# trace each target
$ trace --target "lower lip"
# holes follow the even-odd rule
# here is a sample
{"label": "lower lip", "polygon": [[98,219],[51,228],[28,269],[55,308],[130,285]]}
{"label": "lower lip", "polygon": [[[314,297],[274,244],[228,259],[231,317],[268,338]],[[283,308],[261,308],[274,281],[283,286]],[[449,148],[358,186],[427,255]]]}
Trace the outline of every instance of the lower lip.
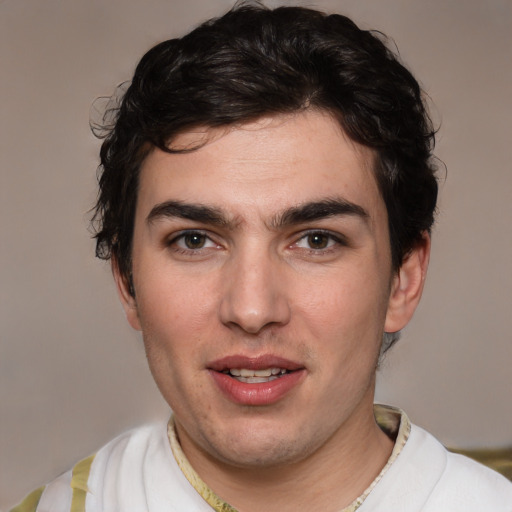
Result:
{"label": "lower lip", "polygon": [[225,396],[231,401],[238,404],[256,406],[261,406],[270,405],[279,401],[295,387],[296,387],[305,375],[305,370],[297,370],[286,374],[276,379],[262,383],[247,383],[241,382],[227,374],[212,370],[209,371],[217,385]]}

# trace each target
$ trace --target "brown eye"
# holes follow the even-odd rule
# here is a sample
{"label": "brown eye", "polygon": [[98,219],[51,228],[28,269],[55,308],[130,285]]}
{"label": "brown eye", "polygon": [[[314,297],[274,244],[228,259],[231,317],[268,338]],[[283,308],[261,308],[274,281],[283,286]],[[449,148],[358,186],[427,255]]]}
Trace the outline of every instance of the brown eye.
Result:
{"label": "brown eye", "polygon": [[169,246],[174,247],[177,249],[185,251],[199,251],[203,249],[208,249],[218,247],[205,232],[192,230],[181,233],[169,242]]}
{"label": "brown eye", "polygon": [[323,231],[320,230],[316,231],[311,231],[304,234],[294,245],[297,248],[320,254],[336,248],[336,246],[344,246],[346,244],[341,235],[332,233],[328,231]]}
{"label": "brown eye", "polygon": [[191,233],[183,235],[183,243],[187,248],[192,250],[196,249],[200,249],[204,247],[207,240],[207,238],[204,234],[198,233]]}
{"label": "brown eye", "polygon": [[328,235],[321,233],[312,233],[307,236],[307,240],[308,246],[312,249],[324,249],[328,247],[330,239]]}

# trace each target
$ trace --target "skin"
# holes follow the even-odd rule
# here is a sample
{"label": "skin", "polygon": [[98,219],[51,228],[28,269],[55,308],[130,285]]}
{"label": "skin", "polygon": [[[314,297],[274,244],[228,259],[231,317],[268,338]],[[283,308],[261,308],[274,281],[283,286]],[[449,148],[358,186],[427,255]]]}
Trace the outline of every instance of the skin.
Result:
{"label": "skin", "polygon": [[[180,442],[193,467],[217,494],[242,511],[261,510],[261,493],[265,493],[265,510],[338,510],[359,496],[384,466],[393,444],[376,424],[373,415],[375,373],[383,331],[396,332],[408,323],[421,296],[429,255],[428,235],[408,256],[399,272],[392,271],[386,209],[372,172],[373,152],[349,140],[334,119],[322,112],[308,111],[290,116],[272,117],[229,129],[206,129],[180,134],[171,145],[183,149],[201,144],[200,150],[172,155],[155,149],[147,156],[141,171],[133,241],[133,278],[135,297],[130,296],[125,279],[113,268],[129,324],[142,331],[150,368],[159,387],[174,412]],[[237,403],[220,389],[211,371],[212,362],[228,357],[279,357],[300,366],[300,376],[283,396],[267,404]],[[283,213],[309,204],[328,201],[352,205],[358,210],[321,217],[283,219]],[[222,222],[176,216],[176,202],[209,208],[222,217]]]}

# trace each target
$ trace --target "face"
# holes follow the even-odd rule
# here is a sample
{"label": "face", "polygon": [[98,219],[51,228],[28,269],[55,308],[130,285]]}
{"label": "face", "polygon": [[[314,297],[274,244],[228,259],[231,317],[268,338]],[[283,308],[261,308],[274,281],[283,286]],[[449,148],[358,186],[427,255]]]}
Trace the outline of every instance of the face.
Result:
{"label": "face", "polygon": [[133,279],[136,298],[129,296],[123,278],[116,276],[129,321],[134,328],[142,330],[150,368],[159,387],[175,414],[180,439],[189,459],[199,454],[236,466],[267,466],[303,460],[327,446],[356,435],[371,420],[375,369],[384,328],[398,331],[410,317],[397,307],[401,286],[400,274],[392,273],[386,209],[372,173],[372,152],[348,140],[334,120],[326,114],[312,111],[291,116],[271,118],[234,128],[182,134],[172,144],[185,149],[203,143],[199,150],[172,155],[155,149],[146,159],[141,170],[133,243]]}

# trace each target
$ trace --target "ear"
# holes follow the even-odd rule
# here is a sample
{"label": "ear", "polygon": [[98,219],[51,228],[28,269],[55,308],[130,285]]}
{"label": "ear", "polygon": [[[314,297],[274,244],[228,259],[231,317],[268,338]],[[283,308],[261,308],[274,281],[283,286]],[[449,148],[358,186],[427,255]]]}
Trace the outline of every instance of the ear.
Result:
{"label": "ear", "polygon": [[119,297],[125,312],[126,318],[133,329],[142,331],[139,317],[137,305],[135,297],[131,292],[132,287],[129,285],[128,277],[120,272],[118,262],[116,258],[112,257],[112,270]]}
{"label": "ear", "polygon": [[414,247],[405,258],[400,268],[393,278],[386,317],[385,326],[385,332],[396,332],[405,327],[412,317],[416,308],[419,303],[423,290],[429,261],[431,244],[429,233],[424,232],[422,238]]}

